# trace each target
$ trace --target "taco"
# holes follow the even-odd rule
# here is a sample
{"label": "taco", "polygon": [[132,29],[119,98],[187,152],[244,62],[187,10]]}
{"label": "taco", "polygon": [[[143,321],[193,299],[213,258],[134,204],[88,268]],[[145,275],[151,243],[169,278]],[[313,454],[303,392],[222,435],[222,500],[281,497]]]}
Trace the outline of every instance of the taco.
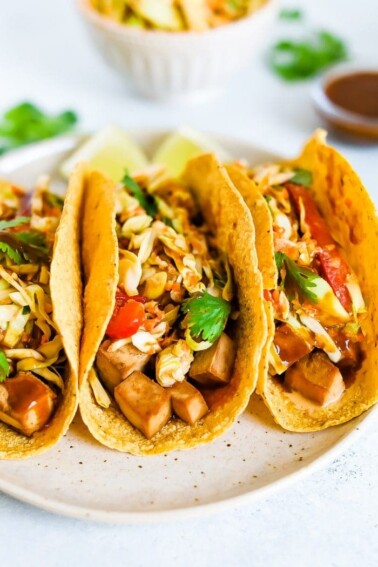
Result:
{"label": "taco", "polygon": [[84,296],[84,329],[80,365],[80,407],[82,418],[95,438],[103,444],[121,451],[142,455],[150,455],[209,442],[229,428],[244,409],[257,382],[259,359],[266,335],[266,323],[262,303],[262,286],[254,244],[254,230],[250,212],[213,155],[204,155],[191,161],[181,181],[167,179],[162,169],[156,166],[132,178],[126,175],[122,183],[116,186],[95,171],[89,176],[84,205],[83,232],[83,261],[86,282]]}
{"label": "taco", "polygon": [[265,306],[268,328],[268,337],[260,364],[260,374],[257,390],[263,397],[277,422],[284,428],[294,431],[314,431],[345,422],[359,415],[378,400],[378,355],[377,342],[378,320],[378,267],[375,256],[378,245],[378,221],[374,206],[360,180],[346,160],[334,149],[326,145],[324,131],[317,131],[306,145],[300,157],[292,161],[275,164],[265,164],[246,171],[239,163],[227,167],[230,177],[249,205],[256,225],[256,246],[263,275]]}
{"label": "taco", "polygon": [[80,167],[71,177],[64,205],[63,199],[49,191],[48,178],[42,178],[34,192],[30,194],[6,181],[0,181],[0,432],[0,459],[25,458],[44,451],[57,442],[69,427],[78,405],[78,358],[82,321],[79,241],[79,220],[81,196],[83,188],[84,170]]}

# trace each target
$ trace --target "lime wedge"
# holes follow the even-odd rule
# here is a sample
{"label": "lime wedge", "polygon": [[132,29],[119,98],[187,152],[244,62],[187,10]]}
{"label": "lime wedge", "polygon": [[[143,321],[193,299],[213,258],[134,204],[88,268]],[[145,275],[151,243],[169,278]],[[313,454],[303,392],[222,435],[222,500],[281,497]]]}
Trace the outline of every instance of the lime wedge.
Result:
{"label": "lime wedge", "polygon": [[127,169],[131,174],[137,170],[145,168],[148,163],[147,158],[140,147],[120,128],[114,126],[110,126],[95,134],[85,142],[61,165],[60,172],[66,179],[71,173],[78,162],[87,162],[91,168],[99,170],[116,182],[119,182]]}
{"label": "lime wedge", "polygon": [[223,148],[213,140],[201,133],[186,127],[184,127],[167,137],[156,151],[152,159],[153,163],[166,166],[168,173],[174,177],[179,177],[184,170],[188,161],[199,154],[208,152],[215,153],[221,162],[231,161],[230,157],[224,148]]}

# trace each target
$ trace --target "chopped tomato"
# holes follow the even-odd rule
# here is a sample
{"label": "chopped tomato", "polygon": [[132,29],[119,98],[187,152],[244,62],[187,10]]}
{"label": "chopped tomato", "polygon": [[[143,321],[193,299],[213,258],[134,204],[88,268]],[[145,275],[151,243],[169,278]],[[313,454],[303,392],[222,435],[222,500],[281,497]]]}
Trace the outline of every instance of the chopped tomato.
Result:
{"label": "chopped tomato", "polygon": [[312,238],[315,240],[319,248],[318,257],[320,261],[321,270],[321,274],[326,280],[332,288],[335,294],[345,309],[350,313],[351,305],[351,300],[349,292],[346,286],[347,275],[351,273],[348,265],[341,252],[337,246],[324,219],[321,215],[309,191],[305,187],[287,182],[286,186],[296,207],[299,216],[300,210],[300,201],[303,205],[305,214],[305,221],[309,227]]}
{"label": "chopped tomato", "polygon": [[313,199],[308,189],[303,186],[290,183],[286,183],[286,186],[295,205],[298,215],[300,214],[300,202],[302,201],[305,213],[305,221],[309,226],[312,238],[317,242],[318,246],[322,247],[331,244],[335,243],[324,219],[321,215],[314,200]]}
{"label": "chopped tomato", "polygon": [[263,292],[263,296],[266,301],[272,301],[271,292],[269,290],[265,290],[264,288]]}
{"label": "chopped tomato", "polygon": [[340,302],[347,312],[350,312],[351,308],[351,298],[348,290],[345,284],[346,284],[347,277],[350,272],[348,264],[342,256],[338,248],[333,247],[319,249],[318,256],[320,261],[321,269],[321,273],[328,282]]}
{"label": "chopped tomato", "polygon": [[111,339],[120,339],[129,337],[136,333],[145,320],[145,314],[143,304],[147,299],[141,296],[137,296],[130,298],[120,290],[117,290],[116,297],[116,302],[112,317],[108,325],[106,333]]}

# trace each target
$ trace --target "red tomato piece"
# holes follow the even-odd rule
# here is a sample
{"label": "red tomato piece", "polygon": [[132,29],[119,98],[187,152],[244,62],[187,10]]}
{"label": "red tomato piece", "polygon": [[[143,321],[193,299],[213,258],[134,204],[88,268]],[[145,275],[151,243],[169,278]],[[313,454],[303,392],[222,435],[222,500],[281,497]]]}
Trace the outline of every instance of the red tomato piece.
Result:
{"label": "red tomato piece", "polygon": [[111,339],[116,339],[116,340],[129,337],[136,333],[145,320],[145,314],[143,304],[147,300],[141,296],[137,296],[130,298],[120,290],[117,290],[116,297],[116,302],[112,317],[108,325],[106,333]]}
{"label": "red tomato piece", "polygon": [[348,290],[346,286],[347,277],[350,272],[349,267],[347,263],[337,247],[319,249],[318,255],[317,255],[320,261],[321,269],[321,274],[329,284],[342,305],[349,313],[351,309],[351,298]]}
{"label": "red tomato piece", "polygon": [[324,219],[321,215],[309,191],[305,187],[287,182],[286,186],[295,205],[299,216],[300,210],[300,201],[302,201],[305,212],[305,220],[309,227],[312,238],[316,241],[320,249],[317,255],[320,261],[321,267],[321,274],[329,284],[345,309],[349,312],[351,308],[351,300],[349,292],[346,286],[347,277],[350,272],[349,267],[341,252],[337,246]]}
{"label": "red tomato piece", "polygon": [[269,290],[264,289],[263,292],[263,296],[266,301],[272,301],[272,299],[271,294]]}
{"label": "red tomato piece", "polygon": [[300,214],[300,201],[302,201],[305,212],[305,220],[310,229],[311,235],[320,247],[330,244],[335,244],[324,218],[321,215],[314,200],[313,199],[308,189],[303,186],[291,183],[287,183],[286,186],[295,205],[298,215]]}

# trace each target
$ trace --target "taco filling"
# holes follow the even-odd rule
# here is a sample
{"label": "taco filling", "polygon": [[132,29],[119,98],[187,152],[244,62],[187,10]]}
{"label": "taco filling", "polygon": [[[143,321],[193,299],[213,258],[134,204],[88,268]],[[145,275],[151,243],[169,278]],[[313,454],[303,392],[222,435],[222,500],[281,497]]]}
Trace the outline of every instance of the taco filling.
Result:
{"label": "taco filling", "polygon": [[190,191],[184,184],[161,178],[157,168],[133,178],[127,175],[116,190],[116,224],[119,252],[118,283],[113,313],[106,330],[106,334],[96,356],[96,365],[100,383],[95,373],[91,374],[90,381],[97,403],[106,409],[112,402],[109,393],[126,419],[149,439],[162,429],[170,419],[176,417],[191,425],[195,424],[209,412],[205,393],[230,383],[233,371],[235,351],[231,322],[239,316],[231,270],[226,257],[219,250],[214,237],[201,216]]}
{"label": "taco filling", "polygon": [[63,206],[63,200],[49,191],[47,179],[42,179],[34,193],[29,194],[5,181],[0,181],[0,375],[0,420],[26,436],[31,436],[49,424],[64,389],[63,373],[66,361],[61,338],[52,317],[52,304],[50,292],[50,266],[55,232],[58,226]]}
{"label": "taco filling", "polygon": [[285,165],[263,165],[254,169],[250,174],[261,190],[268,205],[272,220],[274,248],[278,279],[276,289],[265,290],[263,297],[273,305],[275,325],[275,332],[269,355],[270,374],[278,379],[287,392],[296,392],[296,402],[301,403],[297,394],[316,405],[327,407],[340,400],[362,362],[361,342],[365,339],[360,325],[366,311],[364,301],[357,278],[347,261],[341,248],[333,238],[330,229],[317,206],[311,192],[312,176],[310,171],[298,169]]}

